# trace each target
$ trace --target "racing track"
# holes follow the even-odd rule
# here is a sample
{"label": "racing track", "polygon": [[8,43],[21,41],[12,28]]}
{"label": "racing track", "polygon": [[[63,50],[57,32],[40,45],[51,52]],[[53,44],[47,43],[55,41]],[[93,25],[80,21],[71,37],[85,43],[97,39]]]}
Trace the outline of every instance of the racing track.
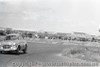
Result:
{"label": "racing track", "polygon": [[11,54],[0,54],[0,67],[18,67],[22,64],[28,63],[26,64],[31,63],[35,63],[33,64],[38,63],[40,63],[37,65],[41,65],[41,63],[62,63],[67,62],[65,63],[78,62],[78,63],[81,62],[79,63],[83,62],[83,63],[87,61],[73,58],[64,57],[60,56],[60,54],[63,49],[71,47],[71,46],[53,44],[47,43],[43,43],[29,42],[28,45],[28,49],[27,54],[22,54],[18,55],[10,53]]}

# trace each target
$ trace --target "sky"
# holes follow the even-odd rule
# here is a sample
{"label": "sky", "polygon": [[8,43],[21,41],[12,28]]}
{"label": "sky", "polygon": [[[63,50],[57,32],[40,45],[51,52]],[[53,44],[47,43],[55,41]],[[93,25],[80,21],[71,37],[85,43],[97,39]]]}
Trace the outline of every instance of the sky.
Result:
{"label": "sky", "polygon": [[61,32],[65,33],[76,32],[84,32],[84,33],[100,35],[99,28],[100,30],[100,0],[0,0],[0,27],[8,27],[16,29],[25,29],[29,30],[46,31]]}

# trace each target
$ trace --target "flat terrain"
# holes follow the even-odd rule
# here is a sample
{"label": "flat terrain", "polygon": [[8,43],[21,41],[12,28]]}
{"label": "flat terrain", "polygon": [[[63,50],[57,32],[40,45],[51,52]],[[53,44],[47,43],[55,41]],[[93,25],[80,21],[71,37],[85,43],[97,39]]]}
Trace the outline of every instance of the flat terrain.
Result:
{"label": "flat terrain", "polygon": [[[69,48],[73,46],[78,46],[76,45],[69,45],[69,43],[66,45],[58,44],[54,43],[56,44],[52,43],[44,42],[36,41],[38,42],[34,41],[30,41],[29,43],[28,41],[28,50],[26,54],[22,54],[18,55],[10,53],[6,54],[0,54],[0,67],[23,67],[21,66],[26,67],[32,66],[31,67],[38,65],[36,66],[40,66],[39,67],[44,65],[45,66],[50,66],[54,65],[58,66],[56,65],[60,66],[61,64],[61,66],[66,64],[67,65],[65,66],[72,67],[78,67],[76,66],[69,66],[70,63],[91,63],[91,64],[96,62],[92,62],[88,61],[75,58],[63,57],[61,54],[61,53],[63,50],[64,49]],[[95,67],[93,66],[79,66],[82,67]],[[80,47],[79,45],[78,47]],[[64,62],[65,64],[63,64]]]}

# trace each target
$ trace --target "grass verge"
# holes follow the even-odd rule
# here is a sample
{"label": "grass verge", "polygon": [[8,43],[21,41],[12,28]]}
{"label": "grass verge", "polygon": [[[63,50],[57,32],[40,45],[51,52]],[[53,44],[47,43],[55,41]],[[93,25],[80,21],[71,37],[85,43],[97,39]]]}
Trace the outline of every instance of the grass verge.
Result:
{"label": "grass verge", "polygon": [[73,58],[76,58],[88,61],[96,62],[100,62],[100,47],[94,47],[90,46],[92,47],[88,46],[73,46],[68,48],[67,48],[62,51],[62,55],[65,56]]}

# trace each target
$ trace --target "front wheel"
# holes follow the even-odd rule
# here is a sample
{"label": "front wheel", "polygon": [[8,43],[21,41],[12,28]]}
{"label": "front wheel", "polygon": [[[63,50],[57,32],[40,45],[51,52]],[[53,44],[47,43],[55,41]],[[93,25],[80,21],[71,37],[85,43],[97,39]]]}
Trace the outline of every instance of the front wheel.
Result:
{"label": "front wheel", "polygon": [[0,51],[1,54],[4,52]]}
{"label": "front wheel", "polygon": [[24,50],[23,48],[23,53],[26,53],[27,49],[27,45],[26,43]]}
{"label": "front wheel", "polygon": [[16,51],[15,49],[15,53],[18,54],[20,53],[20,47],[19,45]]}

